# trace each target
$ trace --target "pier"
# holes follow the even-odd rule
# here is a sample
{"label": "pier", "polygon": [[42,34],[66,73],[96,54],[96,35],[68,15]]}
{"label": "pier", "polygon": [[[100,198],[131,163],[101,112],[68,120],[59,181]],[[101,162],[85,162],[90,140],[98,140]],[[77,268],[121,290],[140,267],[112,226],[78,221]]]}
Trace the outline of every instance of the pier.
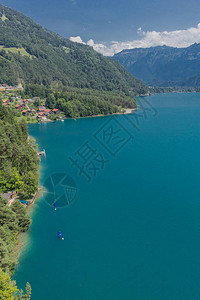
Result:
{"label": "pier", "polygon": [[39,152],[38,150],[38,156],[44,156],[46,160],[46,154],[45,149],[42,149],[44,150]]}

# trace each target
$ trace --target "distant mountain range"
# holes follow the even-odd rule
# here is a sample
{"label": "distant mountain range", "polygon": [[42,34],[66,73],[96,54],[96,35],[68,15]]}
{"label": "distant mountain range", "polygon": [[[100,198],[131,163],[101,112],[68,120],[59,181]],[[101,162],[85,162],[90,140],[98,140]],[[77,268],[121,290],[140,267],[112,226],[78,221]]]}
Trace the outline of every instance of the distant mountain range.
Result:
{"label": "distant mountain range", "polygon": [[147,92],[147,87],[139,80],[135,78],[122,66],[115,60],[105,57],[93,50],[93,48],[85,45],[72,42],[42,27],[21,13],[6,7],[0,4],[0,83],[6,83],[13,85],[21,81],[25,83],[40,84],[47,86],[70,86],[80,88],[85,88],[108,91],[117,90],[123,91],[127,95],[131,93],[133,95],[142,94]]}
{"label": "distant mountain range", "polygon": [[138,78],[142,80],[147,84],[153,86],[165,86],[163,87],[171,86],[194,87],[200,86],[200,44],[196,44],[196,43],[186,48],[175,48],[166,46],[162,46],[147,48],[137,48],[129,50],[124,50],[121,52],[114,55],[113,58],[119,62],[132,74]]}

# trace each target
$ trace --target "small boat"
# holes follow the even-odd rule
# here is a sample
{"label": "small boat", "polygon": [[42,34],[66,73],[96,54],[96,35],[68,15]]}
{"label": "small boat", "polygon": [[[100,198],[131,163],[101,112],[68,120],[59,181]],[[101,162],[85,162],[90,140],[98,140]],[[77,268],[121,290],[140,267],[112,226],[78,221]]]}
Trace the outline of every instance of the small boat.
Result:
{"label": "small boat", "polygon": [[63,121],[65,120],[61,119],[62,122],[65,122]]}
{"label": "small boat", "polygon": [[30,203],[28,201],[22,200],[18,200],[23,204],[29,205]]}
{"label": "small boat", "polygon": [[53,206],[54,204],[54,210],[56,210],[57,206],[57,202],[54,202]]}
{"label": "small boat", "polygon": [[64,239],[63,236],[62,231],[58,231],[58,238],[60,239]]}
{"label": "small boat", "polygon": [[59,239],[60,239],[64,238],[62,236],[62,231],[60,230],[59,229],[58,234]]}

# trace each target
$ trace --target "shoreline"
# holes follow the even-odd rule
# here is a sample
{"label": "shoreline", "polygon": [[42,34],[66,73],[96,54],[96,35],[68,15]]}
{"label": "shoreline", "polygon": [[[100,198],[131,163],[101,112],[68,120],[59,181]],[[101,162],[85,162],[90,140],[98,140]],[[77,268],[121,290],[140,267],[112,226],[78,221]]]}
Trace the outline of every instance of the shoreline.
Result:
{"label": "shoreline", "polygon": [[[28,242],[28,233],[32,224],[32,218],[36,208],[37,208],[36,203],[37,200],[40,196],[42,187],[41,187],[38,182],[38,188],[32,199],[34,200],[27,206],[26,205],[27,215],[29,215],[31,219],[31,223],[29,229],[25,232],[20,232],[17,236],[17,242],[14,249],[13,253],[15,258],[17,259],[17,263],[14,268],[14,270],[12,276],[14,276],[16,270],[20,264],[19,261],[20,257],[22,254],[22,253],[26,251],[26,248],[29,243]],[[40,173],[41,165],[39,162],[38,173],[39,171],[39,176],[40,178]]]}
{"label": "shoreline", "polygon": [[80,117],[82,116],[73,118],[65,117],[61,119],[56,120],[52,120],[48,119],[46,120],[42,120],[41,122],[37,122],[29,123],[27,124],[35,124],[50,123],[59,121],[70,120],[82,119],[87,118],[104,117],[116,115],[118,115],[131,114],[136,111],[138,107],[134,108],[128,108],[124,111],[126,112],[119,112],[111,114],[104,115],[104,114],[95,115],[82,117]]}
{"label": "shoreline", "polygon": [[[26,243],[27,233],[29,232],[30,228],[29,226],[29,229],[25,232],[20,232],[17,237],[17,242],[14,249],[14,256],[17,260],[17,264],[16,265],[12,277],[15,273],[16,268],[19,266],[19,259],[22,253],[25,249],[24,247]],[[30,227],[32,224],[32,216],[35,203],[40,195],[40,191],[41,189],[39,185],[38,188],[38,189],[34,196],[34,200],[26,207],[27,213],[31,218],[31,223]]]}

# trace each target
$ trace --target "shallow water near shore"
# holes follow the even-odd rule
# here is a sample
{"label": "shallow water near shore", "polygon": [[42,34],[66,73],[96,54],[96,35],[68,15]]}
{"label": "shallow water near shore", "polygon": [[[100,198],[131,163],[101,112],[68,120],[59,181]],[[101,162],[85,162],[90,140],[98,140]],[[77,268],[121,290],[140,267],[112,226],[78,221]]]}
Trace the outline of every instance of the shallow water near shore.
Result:
{"label": "shallow water near shore", "polygon": [[[36,201],[32,217],[33,222],[29,231],[26,235],[28,241],[23,249],[14,278],[17,282],[19,288],[24,288],[27,281],[32,285],[32,300],[61,300],[65,299],[76,300],[148,300],[189,300],[199,299],[200,290],[200,209],[200,94],[164,94],[141,98],[151,103],[144,112],[140,107],[137,118],[124,115],[72,120],[61,122],[29,125],[29,134],[35,138],[40,150],[45,149],[48,157],[41,159],[40,185],[48,185],[48,178],[55,178],[53,174],[65,174],[73,180],[68,198],[63,198],[60,207],[55,211],[49,204],[52,199],[45,193]],[[85,163],[88,176],[76,166],[72,166],[72,159],[77,160],[86,152],[80,151],[85,145],[89,145],[95,153],[90,160],[98,155],[98,170],[94,171],[94,165]],[[57,231],[62,229],[64,240],[58,240]],[[107,135],[118,131],[118,136],[113,139]],[[55,183],[56,195],[62,193]]]}

